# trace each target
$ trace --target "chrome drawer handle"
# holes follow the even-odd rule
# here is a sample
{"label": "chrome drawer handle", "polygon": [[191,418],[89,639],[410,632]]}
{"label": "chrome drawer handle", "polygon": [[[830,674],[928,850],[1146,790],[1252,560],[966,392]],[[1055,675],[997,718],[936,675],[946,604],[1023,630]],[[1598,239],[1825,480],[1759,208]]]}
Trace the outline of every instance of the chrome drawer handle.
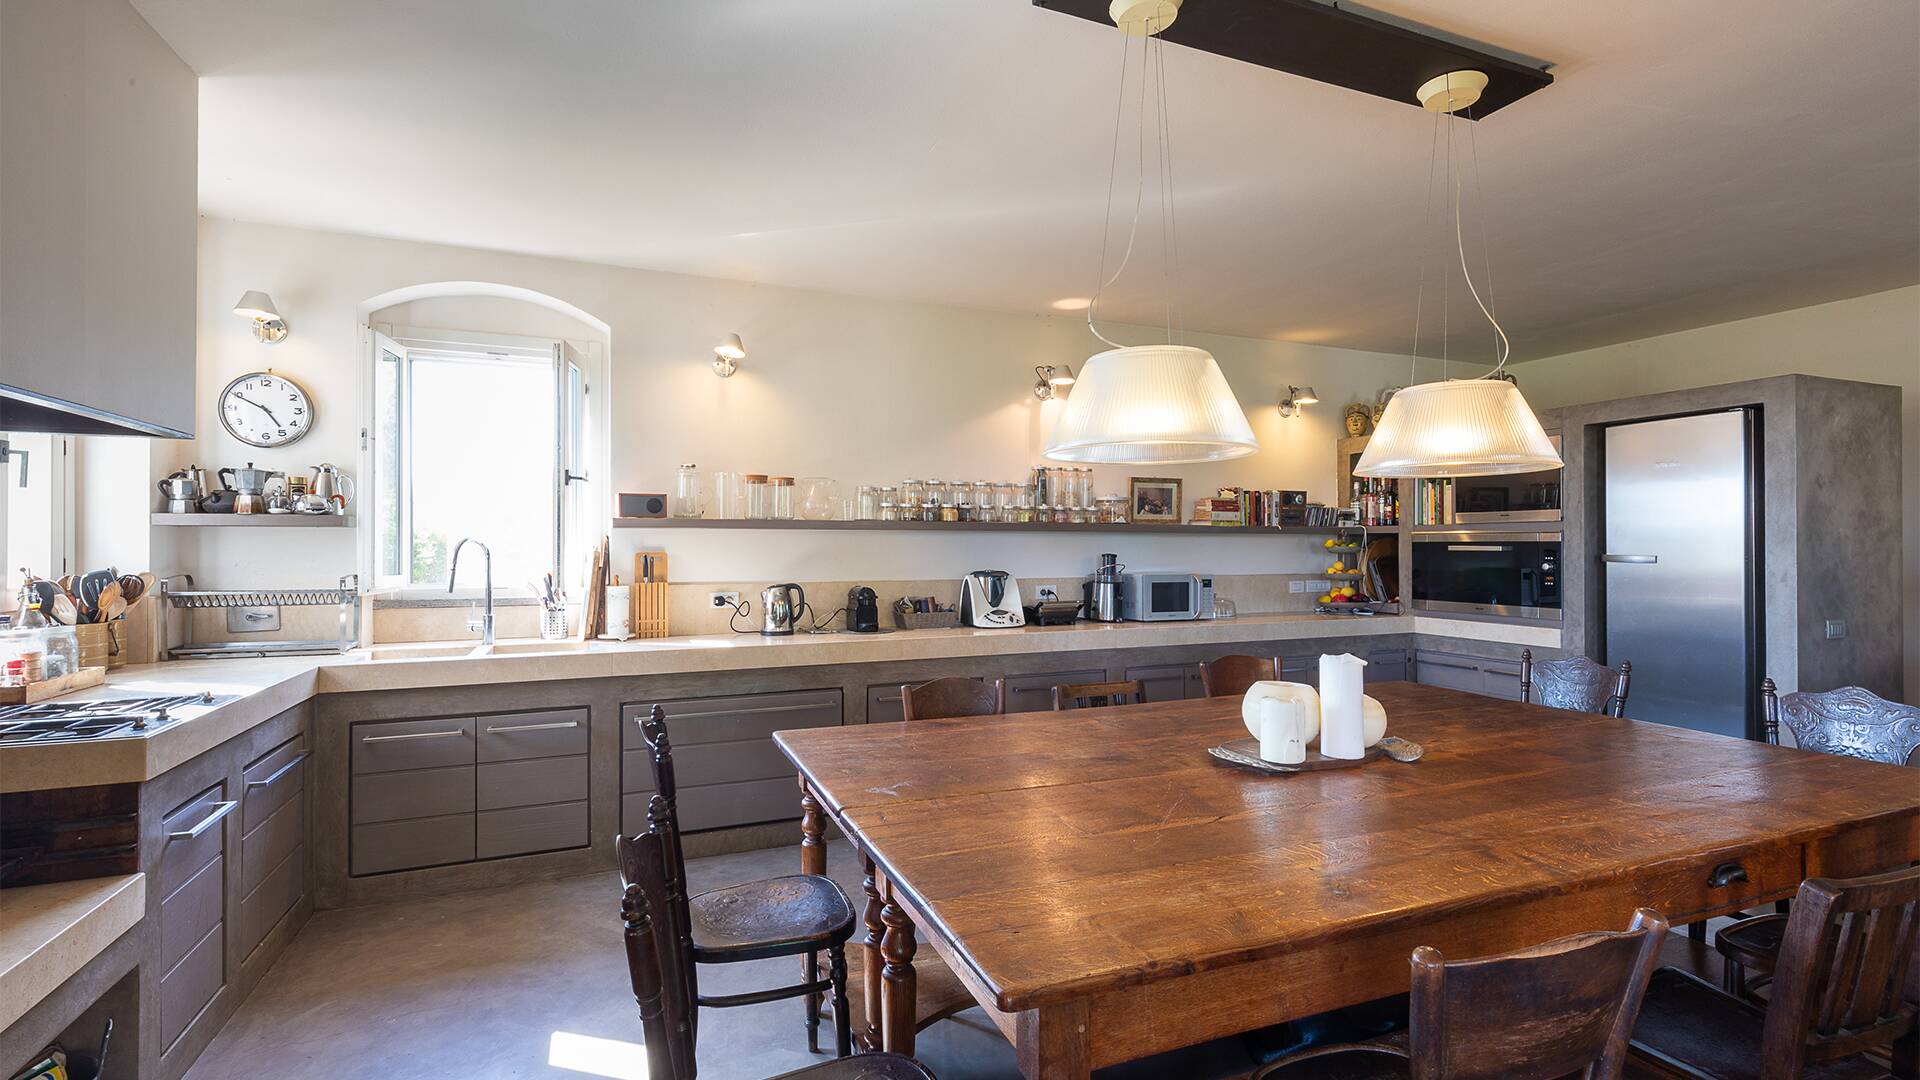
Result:
{"label": "chrome drawer handle", "polygon": [[168,832],[167,842],[196,838],[203,834],[238,807],[238,801],[224,801],[215,804],[208,816],[189,830]]}
{"label": "chrome drawer handle", "polygon": [[[831,707],[829,703],[820,703],[754,707],[683,714],[679,718],[688,719],[693,717],[777,713],[813,710]],[[645,715],[634,716],[635,723],[639,723],[646,719]]]}
{"label": "chrome drawer handle", "polygon": [[1630,554],[1617,554],[1609,553],[1602,555],[1602,560],[1611,563],[1638,564],[1658,564],[1658,555]]}
{"label": "chrome drawer handle", "polygon": [[1426,659],[1419,659],[1418,665],[1468,671],[1476,671],[1481,669],[1473,665],[1456,663],[1438,660]]}
{"label": "chrome drawer handle", "polygon": [[499,727],[490,726],[485,729],[487,733],[506,733],[530,731],[574,728],[579,726],[579,721],[574,720],[555,722],[548,722],[515,726]]}
{"label": "chrome drawer handle", "polygon": [[298,765],[310,756],[311,750],[302,750],[284,766],[262,780],[249,781],[245,784],[248,790],[270,786],[282,778]]}
{"label": "chrome drawer handle", "polygon": [[446,737],[460,737],[467,733],[463,730],[445,731],[363,736],[363,743],[368,743]]}
{"label": "chrome drawer handle", "polygon": [[1746,882],[1750,880],[1744,868],[1737,862],[1728,862],[1717,865],[1710,873],[1707,881],[1710,888],[1724,888],[1736,882]]}

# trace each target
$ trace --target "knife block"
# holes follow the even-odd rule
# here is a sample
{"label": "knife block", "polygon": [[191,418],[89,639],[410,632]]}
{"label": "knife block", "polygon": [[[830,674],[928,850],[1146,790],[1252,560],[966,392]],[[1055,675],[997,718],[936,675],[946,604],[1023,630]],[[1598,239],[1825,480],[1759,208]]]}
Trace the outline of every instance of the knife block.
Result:
{"label": "knife block", "polygon": [[[630,629],[634,637],[643,639],[669,637],[669,585],[666,579],[668,559],[665,553],[657,551],[636,552],[634,560],[634,573],[629,583]],[[644,565],[651,565],[653,581],[644,580]]]}

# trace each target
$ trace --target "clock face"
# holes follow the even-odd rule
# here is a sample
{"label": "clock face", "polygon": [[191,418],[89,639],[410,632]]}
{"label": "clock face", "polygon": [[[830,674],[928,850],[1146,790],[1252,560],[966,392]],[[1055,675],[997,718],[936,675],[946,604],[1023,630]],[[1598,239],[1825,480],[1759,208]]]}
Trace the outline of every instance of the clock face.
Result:
{"label": "clock face", "polygon": [[254,446],[269,447],[289,444],[308,434],[314,419],[313,405],[307,393],[291,380],[268,371],[242,375],[227,385],[219,399],[220,419],[227,431],[239,440]]}

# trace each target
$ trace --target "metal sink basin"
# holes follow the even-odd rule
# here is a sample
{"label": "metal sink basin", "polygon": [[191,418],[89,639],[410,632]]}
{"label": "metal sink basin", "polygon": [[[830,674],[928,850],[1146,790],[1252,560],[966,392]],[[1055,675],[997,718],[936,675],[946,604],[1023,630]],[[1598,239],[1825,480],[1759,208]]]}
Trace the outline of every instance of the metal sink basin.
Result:
{"label": "metal sink basin", "polygon": [[379,646],[359,651],[369,661],[411,660],[463,656],[473,653],[475,646],[469,643],[430,643],[426,644],[406,644],[390,646]]}
{"label": "metal sink basin", "polygon": [[[576,653],[589,651],[593,643],[582,641],[544,641],[533,641],[497,643],[490,650],[493,655],[504,655],[546,653]],[[486,655],[488,650],[478,647],[473,650],[476,655]]]}

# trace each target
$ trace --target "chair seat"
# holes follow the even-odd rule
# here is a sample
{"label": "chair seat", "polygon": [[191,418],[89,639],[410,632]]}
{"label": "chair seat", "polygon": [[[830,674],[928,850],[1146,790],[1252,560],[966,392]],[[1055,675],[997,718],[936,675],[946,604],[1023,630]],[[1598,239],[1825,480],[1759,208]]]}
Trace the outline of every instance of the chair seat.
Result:
{"label": "chair seat", "polygon": [[708,963],[724,963],[796,954],[846,941],[853,932],[854,912],[851,902],[834,880],[818,875],[792,875],[762,880],[703,893],[689,898],[690,929],[696,961]]}
{"label": "chair seat", "polygon": [[[1760,1080],[1765,1012],[1675,968],[1661,968],[1652,976],[1632,1037],[1632,1050],[1682,1074],[1724,1080]],[[1808,1080],[1856,1080],[1867,1077],[1885,1077],[1886,1071],[1859,1058],[1825,1065],[1809,1066],[1800,1075]]]}
{"label": "chair seat", "polygon": [[828,1061],[783,1074],[771,1080],[878,1080],[935,1080],[931,1072],[914,1060],[894,1054],[880,1053],[868,1053]]}
{"label": "chair seat", "polygon": [[1746,968],[1750,973],[1761,974],[1771,973],[1783,940],[1789,916],[1782,914],[1771,914],[1742,920],[1716,933],[1716,949],[1729,960]]}

